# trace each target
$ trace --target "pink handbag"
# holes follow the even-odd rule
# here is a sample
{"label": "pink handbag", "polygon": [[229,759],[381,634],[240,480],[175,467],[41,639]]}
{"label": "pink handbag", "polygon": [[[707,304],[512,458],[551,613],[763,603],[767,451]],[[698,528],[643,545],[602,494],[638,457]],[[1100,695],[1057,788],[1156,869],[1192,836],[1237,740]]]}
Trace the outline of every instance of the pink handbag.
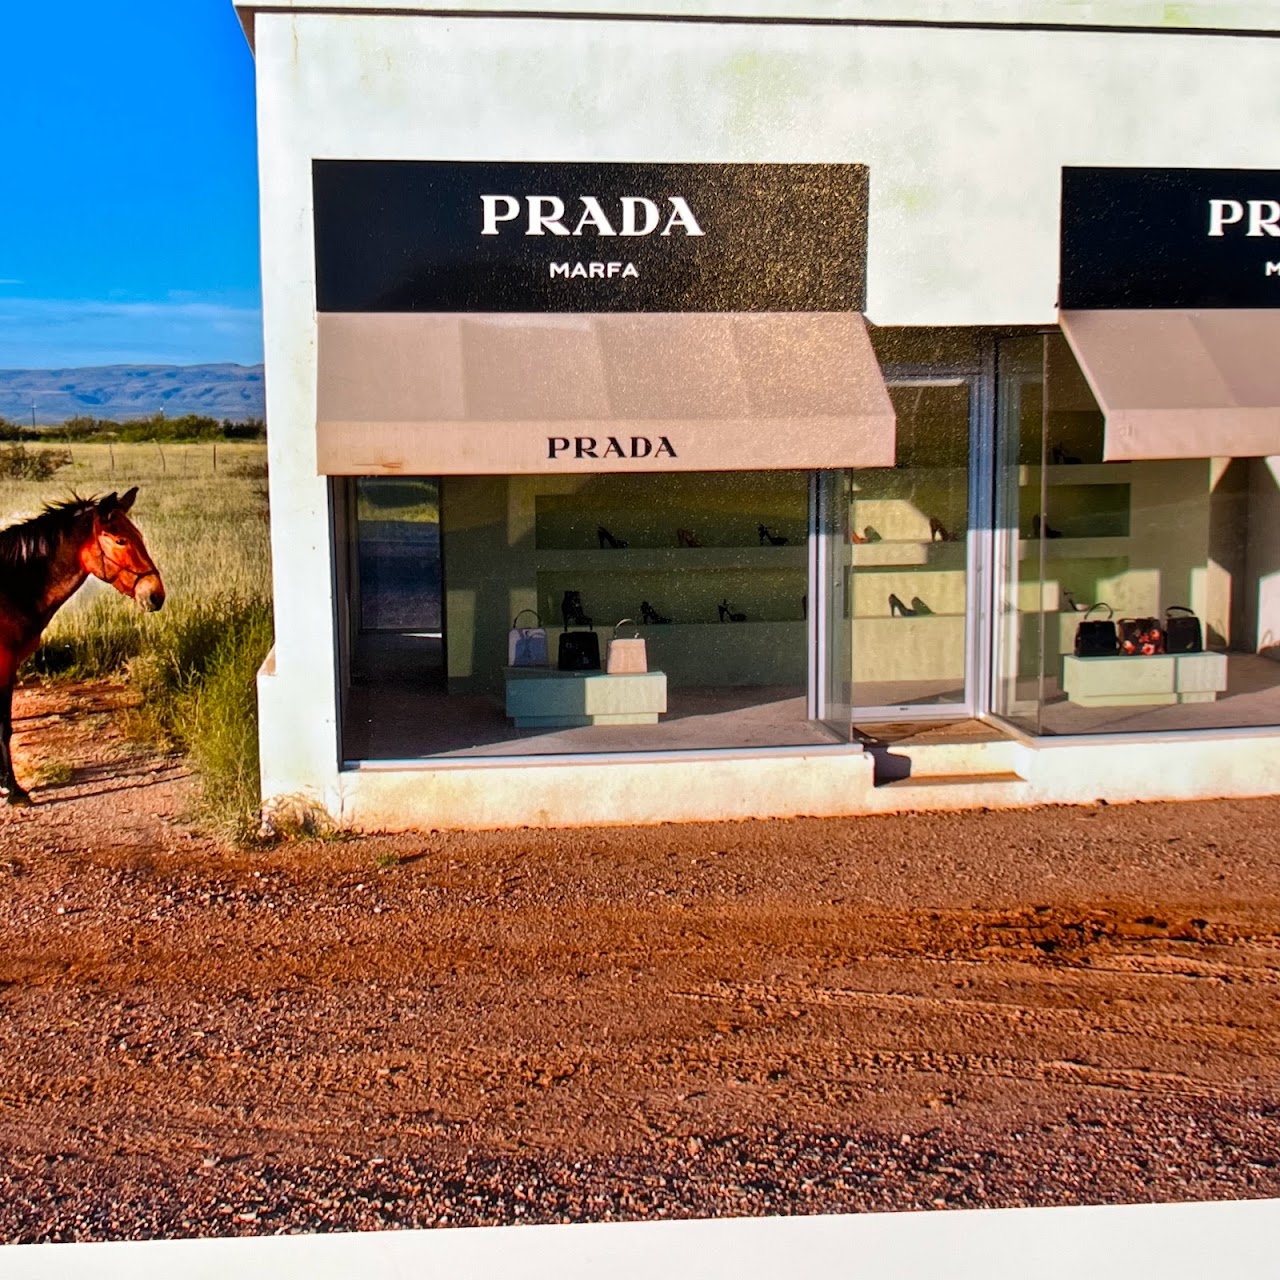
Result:
{"label": "pink handbag", "polygon": [[635,627],[634,621],[630,619],[621,619],[613,629],[613,634],[607,643],[606,668],[607,674],[640,674],[647,673],[647,655],[645,639],[637,634],[632,637],[619,637],[618,630],[628,623]]}

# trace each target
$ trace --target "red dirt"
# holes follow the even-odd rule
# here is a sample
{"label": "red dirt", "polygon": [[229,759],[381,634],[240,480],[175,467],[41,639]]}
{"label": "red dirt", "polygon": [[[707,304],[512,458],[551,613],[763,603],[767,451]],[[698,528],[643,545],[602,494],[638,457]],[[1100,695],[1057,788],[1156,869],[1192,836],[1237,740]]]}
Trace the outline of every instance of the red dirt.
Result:
{"label": "red dirt", "polygon": [[180,762],[129,746],[119,731],[127,695],[118,687],[48,685],[19,691],[14,756],[23,780],[60,762],[70,781],[34,788],[36,808],[0,812],[0,1240],[75,1239],[458,1223],[1280,1195],[1280,800],[586,830],[370,837],[235,852],[189,825],[192,781]]}

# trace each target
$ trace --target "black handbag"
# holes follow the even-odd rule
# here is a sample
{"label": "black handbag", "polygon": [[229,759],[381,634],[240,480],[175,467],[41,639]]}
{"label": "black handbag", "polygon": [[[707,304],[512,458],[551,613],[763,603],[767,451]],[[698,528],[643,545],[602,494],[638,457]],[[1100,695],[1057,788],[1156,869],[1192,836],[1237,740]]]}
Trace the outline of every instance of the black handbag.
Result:
{"label": "black handbag", "polygon": [[601,667],[599,636],[593,629],[574,631],[566,630],[561,633],[558,644],[558,670],[571,672],[598,671]]}
{"label": "black handbag", "polygon": [[1165,611],[1165,637],[1166,653],[1198,653],[1203,651],[1203,638],[1200,620],[1190,609],[1184,606],[1168,606]]}
{"label": "black handbag", "polygon": [[[1118,651],[1117,631],[1114,622],[1110,620],[1113,612],[1110,606],[1104,603],[1099,603],[1091,606],[1077,627],[1074,642],[1074,652],[1077,657],[1115,656]],[[1091,620],[1089,615],[1095,610],[1101,608],[1107,609],[1108,619]]]}

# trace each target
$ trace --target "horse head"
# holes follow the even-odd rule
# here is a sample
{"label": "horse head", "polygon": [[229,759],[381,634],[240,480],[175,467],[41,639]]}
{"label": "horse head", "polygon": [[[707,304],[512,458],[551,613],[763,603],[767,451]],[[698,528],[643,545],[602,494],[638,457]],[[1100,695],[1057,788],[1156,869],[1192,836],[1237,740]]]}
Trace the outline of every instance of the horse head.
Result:
{"label": "horse head", "polygon": [[92,532],[80,548],[80,563],[86,572],[113,586],[121,593],[136,601],[147,611],[158,611],[164,603],[165,593],[159,573],[147,551],[140,532],[127,516],[137,495],[136,486],[120,497],[114,492],[97,501],[93,508]]}

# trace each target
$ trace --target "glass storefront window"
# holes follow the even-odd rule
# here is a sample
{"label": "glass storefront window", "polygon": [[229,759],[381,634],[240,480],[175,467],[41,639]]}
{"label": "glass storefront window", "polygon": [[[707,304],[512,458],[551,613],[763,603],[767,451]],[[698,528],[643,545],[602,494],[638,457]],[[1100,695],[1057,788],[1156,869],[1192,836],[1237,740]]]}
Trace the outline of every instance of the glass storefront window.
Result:
{"label": "glass storefront window", "polygon": [[[995,710],[1031,732],[1056,735],[1223,728],[1280,723],[1280,552],[1280,459],[1214,458],[1103,462],[1105,421],[1064,338],[1055,334],[1008,344],[1002,362],[998,507],[1002,523]],[[1075,653],[1075,637],[1086,615],[1093,620],[1113,619],[1137,653]],[[1172,644],[1150,634],[1158,627],[1167,630]]]}
{"label": "glass storefront window", "polygon": [[[394,759],[438,755],[521,755],[831,744],[838,737],[811,713],[809,596],[812,482],[809,472],[704,473],[445,477],[439,481],[439,569],[444,678],[436,682],[363,664],[346,702],[345,759]],[[562,634],[593,632],[603,664],[615,623],[632,620],[619,634],[643,636],[649,676],[661,674],[661,710],[655,713],[655,683],[612,676],[590,694],[554,673]],[[420,581],[435,548],[398,539],[405,560],[365,556],[367,498],[361,481],[359,578],[378,574],[374,596],[382,610],[405,602],[382,584],[393,561],[404,580]],[[515,622],[544,628],[552,673],[510,669],[509,633]],[[570,696],[605,699],[584,707],[568,706]],[[362,586],[361,617],[370,618]]]}

